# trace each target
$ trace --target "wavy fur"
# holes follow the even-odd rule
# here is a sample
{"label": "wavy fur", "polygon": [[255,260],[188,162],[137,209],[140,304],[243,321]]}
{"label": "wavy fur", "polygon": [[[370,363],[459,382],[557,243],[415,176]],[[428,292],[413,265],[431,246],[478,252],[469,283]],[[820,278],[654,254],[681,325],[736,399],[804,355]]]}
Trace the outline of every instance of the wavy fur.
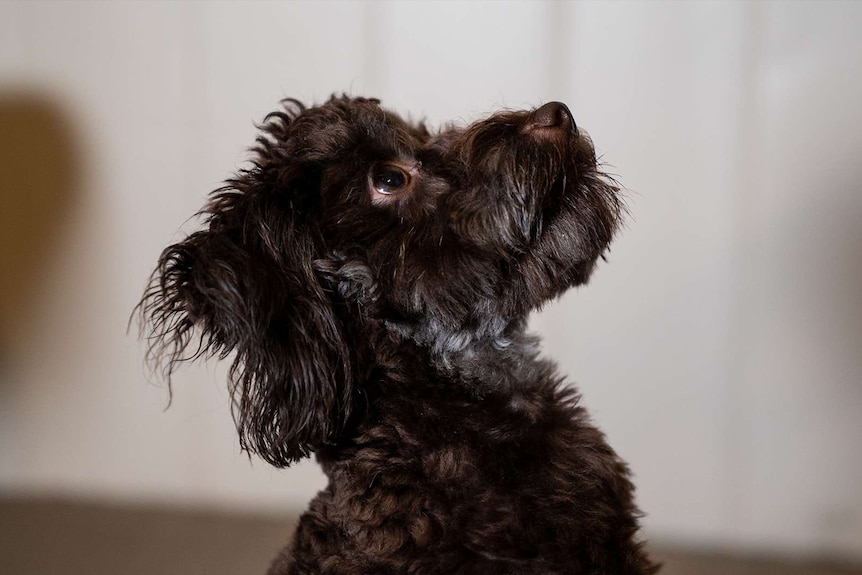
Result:
{"label": "wavy fur", "polygon": [[270,574],[350,573],[643,575],[656,570],[637,540],[638,518],[627,468],[588,419],[576,393],[559,377],[553,364],[538,357],[538,341],[524,331],[529,313],[573,286],[586,282],[621,222],[622,208],[615,182],[599,170],[591,142],[575,125],[566,106],[554,102],[532,111],[502,112],[464,128],[450,127],[436,133],[406,122],[371,99],[337,97],[310,109],[291,99],[263,121],[251,165],[210,196],[202,229],[164,250],[139,308],[150,344],[149,357],[168,377],[179,364],[201,357],[233,358],[229,381],[241,446],[280,467],[314,453],[329,478],[329,486],[313,500],[292,541],[273,564]]}

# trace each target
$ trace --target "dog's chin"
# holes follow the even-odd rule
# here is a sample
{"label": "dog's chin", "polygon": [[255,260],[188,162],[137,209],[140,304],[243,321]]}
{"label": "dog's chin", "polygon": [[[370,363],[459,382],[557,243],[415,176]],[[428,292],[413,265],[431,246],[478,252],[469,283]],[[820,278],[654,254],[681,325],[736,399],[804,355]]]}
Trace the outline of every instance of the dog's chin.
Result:
{"label": "dog's chin", "polygon": [[515,303],[516,308],[534,310],[570,289],[587,283],[600,259],[604,259],[615,233],[621,225],[623,209],[616,184],[598,170],[592,147],[586,139],[577,144],[584,147],[570,157],[568,163],[556,175],[550,186],[545,190],[544,205],[536,226],[539,230],[517,266],[518,273],[523,275],[522,280],[516,282],[524,299],[523,307]]}

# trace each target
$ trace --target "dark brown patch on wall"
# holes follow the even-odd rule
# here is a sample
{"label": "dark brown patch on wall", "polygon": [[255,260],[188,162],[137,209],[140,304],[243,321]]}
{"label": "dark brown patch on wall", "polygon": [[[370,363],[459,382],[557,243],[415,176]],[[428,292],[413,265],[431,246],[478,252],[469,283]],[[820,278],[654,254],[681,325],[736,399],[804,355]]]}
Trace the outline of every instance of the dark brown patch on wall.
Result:
{"label": "dark brown patch on wall", "polygon": [[80,179],[76,142],[70,120],[59,105],[39,96],[22,94],[0,94],[0,358],[5,352],[5,344],[14,338],[21,323],[26,320],[34,292],[51,251],[59,240],[61,225],[69,213]]}

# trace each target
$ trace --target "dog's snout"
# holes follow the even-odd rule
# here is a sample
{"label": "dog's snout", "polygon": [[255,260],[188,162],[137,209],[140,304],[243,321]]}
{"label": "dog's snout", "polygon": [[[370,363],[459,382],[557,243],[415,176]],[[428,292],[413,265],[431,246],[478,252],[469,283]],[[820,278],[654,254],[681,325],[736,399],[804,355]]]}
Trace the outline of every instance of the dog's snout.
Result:
{"label": "dog's snout", "polygon": [[577,127],[575,121],[571,112],[567,106],[560,102],[549,102],[534,111],[530,116],[527,125],[527,130],[546,129],[568,129],[575,134],[577,133]]}

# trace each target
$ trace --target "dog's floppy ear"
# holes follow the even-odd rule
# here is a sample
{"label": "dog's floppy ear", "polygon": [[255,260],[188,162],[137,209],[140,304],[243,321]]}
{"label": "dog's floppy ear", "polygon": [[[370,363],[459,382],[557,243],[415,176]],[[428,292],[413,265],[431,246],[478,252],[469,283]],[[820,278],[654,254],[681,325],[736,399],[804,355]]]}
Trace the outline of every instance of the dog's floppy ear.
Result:
{"label": "dog's floppy ear", "polygon": [[[229,374],[234,416],[243,448],[278,466],[286,466],[336,438],[350,415],[352,387],[350,351],[328,294],[313,268],[318,242],[314,218],[317,190],[303,189],[312,184],[299,168],[285,167],[283,157],[277,167],[267,156],[273,143],[262,139],[254,169],[245,171],[214,194],[206,211],[206,227],[164,250],[139,308],[150,342],[149,359],[162,367],[167,381],[178,363],[202,357],[235,355]],[[290,120],[284,116],[277,127]]]}

